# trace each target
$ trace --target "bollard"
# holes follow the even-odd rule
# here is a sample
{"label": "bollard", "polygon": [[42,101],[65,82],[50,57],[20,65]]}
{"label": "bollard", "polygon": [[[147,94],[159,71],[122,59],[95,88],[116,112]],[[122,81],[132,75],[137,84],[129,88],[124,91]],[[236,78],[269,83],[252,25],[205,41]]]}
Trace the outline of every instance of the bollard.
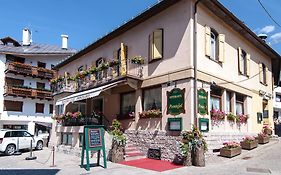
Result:
{"label": "bollard", "polygon": [[34,156],[32,154],[32,141],[31,139],[30,150],[30,156],[25,158],[27,160],[34,160],[38,158]]}
{"label": "bollard", "polygon": [[19,136],[17,139],[17,145],[16,152],[12,155],[21,155],[22,154],[19,150]]}
{"label": "bollard", "polygon": [[55,146],[52,147],[52,152],[53,156],[51,157],[53,157],[52,161],[52,165],[49,167],[56,167],[55,162]]}

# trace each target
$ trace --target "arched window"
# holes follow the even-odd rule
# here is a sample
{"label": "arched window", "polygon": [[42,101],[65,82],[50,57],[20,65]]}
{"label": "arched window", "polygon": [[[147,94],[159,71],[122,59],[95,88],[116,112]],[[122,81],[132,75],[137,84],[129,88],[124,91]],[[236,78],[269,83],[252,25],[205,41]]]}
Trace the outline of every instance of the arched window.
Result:
{"label": "arched window", "polygon": [[218,54],[218,43],[217,45],[218,41],[217,43],[218,39],[218,33],[213,29],[211,29],[211,36],[210,43],[211,41],[210,46],[211,48],[210,49],[211,53],[210,54],[211,59],[216,60],[218,59],[217,52]]}

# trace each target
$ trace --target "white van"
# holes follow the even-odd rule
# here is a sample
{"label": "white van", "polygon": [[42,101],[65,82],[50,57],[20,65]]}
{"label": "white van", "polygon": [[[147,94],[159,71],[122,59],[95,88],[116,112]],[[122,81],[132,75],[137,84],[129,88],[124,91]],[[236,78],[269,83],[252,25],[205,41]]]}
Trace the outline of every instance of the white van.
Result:
{"label": "white van", "polygon": [[2,152],[6,154],[7,155],[13,155],[17,149],[29,149],[32,141],[32,148],[39,149],[37,150],[42,150],[43,148],[43,139],[40,137],[31,135],[30,133],[25,130],[11,130],[1,129],[0,132],[0,152]]}

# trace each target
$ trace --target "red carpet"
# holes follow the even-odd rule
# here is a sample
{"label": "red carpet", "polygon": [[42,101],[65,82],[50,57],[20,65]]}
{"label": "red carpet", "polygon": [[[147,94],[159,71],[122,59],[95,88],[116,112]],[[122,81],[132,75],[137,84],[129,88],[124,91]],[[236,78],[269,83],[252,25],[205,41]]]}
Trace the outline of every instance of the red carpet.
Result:
{"label": "red carpet", "polygon": [[142,159],[140,159],[134,160],[121,162],[120,164],[136,167],[145,169],[152,170],[160,172],[169,170],[179,168],[184,166],[175,165],[172,163],[168,161],[158,160],[151,159],[145,158]]}

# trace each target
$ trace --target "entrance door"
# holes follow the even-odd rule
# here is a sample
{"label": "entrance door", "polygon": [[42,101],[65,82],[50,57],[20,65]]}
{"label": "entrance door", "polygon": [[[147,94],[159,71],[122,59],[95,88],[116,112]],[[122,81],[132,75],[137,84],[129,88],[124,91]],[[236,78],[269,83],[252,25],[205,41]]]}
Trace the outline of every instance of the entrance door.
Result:
{"label": "entrance door", "polygon": [[93,99],[93,111],[97,117],[96,117],[98,121],[99,124],[102,124],[102,120],[103,116],[102,118],[103,112],[103,99],[101,98],[96,98],[98,99]]}

